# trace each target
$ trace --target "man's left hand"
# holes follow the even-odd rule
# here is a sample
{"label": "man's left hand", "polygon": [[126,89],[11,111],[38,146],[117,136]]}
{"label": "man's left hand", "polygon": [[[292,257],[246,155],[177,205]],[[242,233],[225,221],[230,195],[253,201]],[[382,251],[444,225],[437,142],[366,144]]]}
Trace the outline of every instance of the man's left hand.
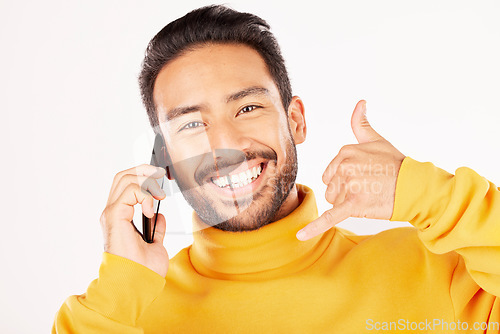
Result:
{"label": "man's left hand", "polygon": [[326,192],[326,200],[333,205],[332,209],[326,211],[318,218],[299,231],[296,236],[300,240],[307,240],[326,231],[349,217],[363,217],[377,219],[390,219],[393,213],[394,205],[396,182],[400,167],[405,156],[372,128],[366,117],[366,101],[362,100],[357,103],[351,118],[351,126],[358,143],[356,144],[343,146],[336,157],[329,164],[322,177],[324,183],[328,186]]}

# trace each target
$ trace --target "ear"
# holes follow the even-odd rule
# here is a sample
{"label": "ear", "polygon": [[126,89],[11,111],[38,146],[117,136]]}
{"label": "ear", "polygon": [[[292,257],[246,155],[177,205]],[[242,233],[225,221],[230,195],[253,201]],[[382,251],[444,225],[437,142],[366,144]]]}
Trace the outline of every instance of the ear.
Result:
{"label": "ear", "polygon": [[174,178],[172,174],[171,168],[172,168],[171,164],[170,163],[168,164],[167,165],[165,169],[166,169],[166,176],[168,180],[174,180]]}
{"label": "ear", "polygon": [[295,144],[299,144],[305,141],[307,129],[306,125],[305,116],[305,109],[302,100],[297,96],[293,96],[287,111],[289,124],[292,136],[293,136]]}
{"label": "ear", "polygon": [[166,145],[165,146],[164,144],[163,149],[165,153],[164,155],[165,157],[165,163],[164,163],[166,171],[166,175],[167,179],[172,180],[174,180],[173,172],[172,167],[173,167],[171,159]]}
{"label": "ear", "polygon": [[165,166],[166,174],[167,179],[172,180],[174,180],[173,174],[171,157],[170,156],[164,136],[160,128],[160,130],[157,136],[158,137],[160,137],[159,142],[161,143],[159,149],[159,165],[161,166]]}

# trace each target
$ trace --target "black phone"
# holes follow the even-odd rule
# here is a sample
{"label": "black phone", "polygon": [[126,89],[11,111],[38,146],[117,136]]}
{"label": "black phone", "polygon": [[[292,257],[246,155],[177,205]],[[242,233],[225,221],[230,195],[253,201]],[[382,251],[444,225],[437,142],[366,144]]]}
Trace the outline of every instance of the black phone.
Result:
{"label": "black phone", "polygon": [[[150,164],[157,167],[161,167],[166,169],[166,175],[161,179],[157,181],[162,189],[164,184],[165,176],[169,179],[171,178],[168,163],[169,159],[167,149],[163,137],[161,133],[157,133],[155,139]],[[148,243],[152,243],[154,239],[155,228],[160,205],[160,201],[155,199],[153,208],[155,209],[154,223],[152,223],[152,219],[147,217],[143,214],[142,220],[143,224],[142,235],[143,239]]]}

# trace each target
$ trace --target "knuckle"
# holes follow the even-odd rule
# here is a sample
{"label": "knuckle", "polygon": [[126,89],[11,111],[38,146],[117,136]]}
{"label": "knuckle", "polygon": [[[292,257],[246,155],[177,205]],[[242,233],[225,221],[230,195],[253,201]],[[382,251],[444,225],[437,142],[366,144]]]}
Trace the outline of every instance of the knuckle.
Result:
{"label": "knuckle", "polygon": [[139,190],[140,190],[140,186],[138,184],[134,183],[130,183],[125,187],[125,191],[128,192],[133,192]]}
{"label": "knuckle", "polygon": [[334,194],[330,191],[327,190],[326,194],[325,192],[325,198],[327,201],[327,202],[331,203],[331,202],[334,198]]}
{"label": "knuckle", "polygon": [[135,194],[140,188],[137,184],[133,183],[129,183],[124,187],[120,195],[118,196],[117,201],[123,201],[125,197],[126,198],[131,194]]}
{"label": "knuckle", "polygon": [[127,174],[122,177],[123,182],[132,183],[137,179],[137,176],[132,174]]}
{"label": "knuckle", "polygon": [[354,149],[354,145],[353,144],[350,144],[342,146],[339,152],[340,153],[346,155],[348,155],[352,153]]}
{"label": "knuckle", "polygon": [[332,178],[334,176],[333,173],[333,166],[331,165],[329,166],[328,166],[324,173],[323,172],[322,179],[323,183],[327,184]]}
{"label": "knuckle", "polygon": [[332,195],[334,194],[327,196],[326,195],[326,199],[328,203],[333,204],[334,204],[337,197],[337,195]]}
{"label": "knuckle", "polygon": [[335,191],[335,186],[330,183],[327,188],[325,192],[326,197],[331,196]]}
{"label": "knuckle", "polygon": [[131,182],[129,174],[122,174],[120,178],[117,180],[116,184],[122,187],[126,184],[130,183]]}
{"label": "knuckle", "polygon": [[324,214],[325,219],[323,224],[325,228],[326,227],[330,225],[329,224],[334,218],[332,213],[329,209],[328,211],[325,211]]}
{"label": "knuckle", "polygon": [[322,179],[323,183],[329,182],[328,181],[329,177],[330,179],[330,174],[328,170],[327,171],[326,170],[322,176]]}
{"label": "knuckle", "polygon": [[122,178],[124,171],[122,171],[117,173],[116,173],[113,179],[113,183],[116,183]]}
{"label": "knuckle", "polygon": [[356,166],[352,161],[351,159],[347,158],[340,163],[338,170],[337,168],[337,173],[341,174],[342,175],[350,175],[354,174],[355,170],[356,170]]}
{"label": "knuckle", "polygon": [[110,205],[102,212],[99,221],[100,221],[100,225],[102,228],[106,228],[108,224],[109,219],[110,211],[113,206],[114,205]]}
{"label": "knuckle", "polygon": [[354,177],[351,175],[345,175],[343,178],[343,182],[347,187],[347,189],[350,189],[350,186],[351,188],[354,181]]}
{"label": "knuckle", "polygon": [[338,190],[339,185],[340,187],[340,182],[335,182],[337,181],[333,180],[329,182],[326,192],[326,194],[332,194],[337,192]]}

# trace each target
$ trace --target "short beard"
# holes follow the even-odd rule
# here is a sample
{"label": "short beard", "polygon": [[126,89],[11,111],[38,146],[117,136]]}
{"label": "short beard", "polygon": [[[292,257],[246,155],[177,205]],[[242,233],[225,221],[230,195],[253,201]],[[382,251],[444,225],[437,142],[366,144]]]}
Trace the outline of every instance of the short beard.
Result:
{"label": "short beard", "polygon": [[[205,197],[199,195],[192,191],[183,191],[188,188],[176,179],[177,184],[185,199],[194,210],[203,222],[220,230],[226,231],[237,232],[256,230],[275,221],[275,218],[283,204],[294,187],[298,168],[296,147],[290,134],[286,144],[286,160],[282,168],[276,172],[277,174],[269,179],[262,191],[254,194],[252,199],[244,211],[236,216],[228,218],[223,216]],[[264,201],[260,205],[260,207],[256,207],[259,201]],[[265,198],[267,193],[271,193],[268,199]]]}

